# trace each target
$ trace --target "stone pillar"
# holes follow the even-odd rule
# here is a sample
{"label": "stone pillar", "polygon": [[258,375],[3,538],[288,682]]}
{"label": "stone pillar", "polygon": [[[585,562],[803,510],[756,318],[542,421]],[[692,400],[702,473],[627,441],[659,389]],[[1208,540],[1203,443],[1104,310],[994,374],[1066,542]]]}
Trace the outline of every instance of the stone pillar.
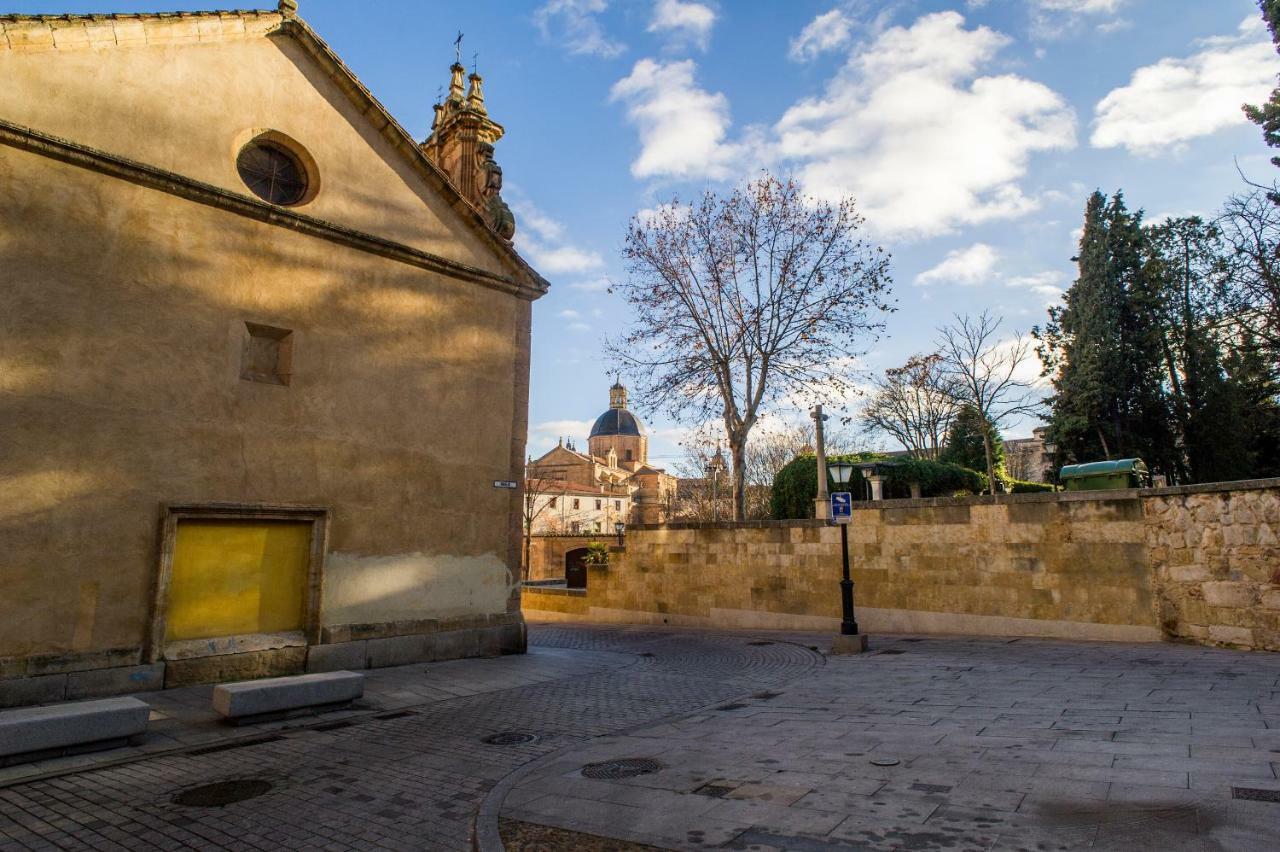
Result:
{"label": "stone pillar", "polygon": [[830,520],[830,503],[827,485],[827,476],[824,437],[824,416],[821,405],[816,405],[810,415],[814,418],[815,426],[816,460],[817,466],[817,494],[815,500],[815,519]]}
{"label": "stone pillar", "polygon": [[871,500],[876,501],[883,500],[883,486],[884,476],[874,475],[867,478],[871,486]]}

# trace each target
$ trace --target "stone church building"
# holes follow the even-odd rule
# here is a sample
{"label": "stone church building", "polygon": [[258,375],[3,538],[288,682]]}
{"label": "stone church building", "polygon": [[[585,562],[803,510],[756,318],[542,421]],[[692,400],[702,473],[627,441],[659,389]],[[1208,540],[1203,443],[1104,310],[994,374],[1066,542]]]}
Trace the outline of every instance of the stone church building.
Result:
{"label": "stone church building", "polygon": [[658,524],[666,521],[676,493],[677,479],[648,462],[648,438],[639,419],[627,409],[627,389],[618,382],[609,391],[609,408],[595,420],[589,434],[586,454],[563,442],[541,457],[528,463],[526,474],[532,498],[543,502],[532,526],[533,534],[613,533],[615,520],[628,524]]}
{"label": "stone church building", "polygon": [[504,129],[488,116],[480,78],[455,64],[429,139],[413,139],[285,1],[273,11],[73,16],[0,16],[0,601],[0,706],[264,675],[383,665],[524,649],[518,585],[522,497],[501,483],[519,479],[525,458],[531,305],[549,285],[516,254],[493,149]]}

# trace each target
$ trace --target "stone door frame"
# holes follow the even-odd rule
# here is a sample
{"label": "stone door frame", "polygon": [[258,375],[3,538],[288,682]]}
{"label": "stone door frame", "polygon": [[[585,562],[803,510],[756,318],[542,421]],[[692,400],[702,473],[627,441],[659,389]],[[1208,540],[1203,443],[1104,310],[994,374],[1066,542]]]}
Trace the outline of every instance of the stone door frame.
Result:
{"label": "stone door frame", "polygon": [[[148,641],[145,651],[145,662],[155,662],[165,659],[168,600],[178,523],[185,520],[264,521],[306,522],[311,524],[310,548],[308,556],[303,634],[307,645],[320,644],[324,560],[326,552],[330,512],[326,507],[235,503],[196,503],[192,504],[166,504],[162,506],[161,529],[158,564],[152,594]],[[262,634],[246,634],[234,650],[209,651],[208,656],[256,650],[253,639]]]}

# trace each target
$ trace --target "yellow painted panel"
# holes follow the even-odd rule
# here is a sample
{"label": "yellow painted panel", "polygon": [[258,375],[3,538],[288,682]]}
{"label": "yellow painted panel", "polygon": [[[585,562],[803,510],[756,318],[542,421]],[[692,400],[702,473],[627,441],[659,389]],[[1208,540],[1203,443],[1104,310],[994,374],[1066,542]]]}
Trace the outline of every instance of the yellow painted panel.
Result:
{"label": "yellow painted panel", "polygon": [[175,540],[166,625],[166,641],[303,629],[305,622],[306,579],[312,524],[292,522],[179,521]]}

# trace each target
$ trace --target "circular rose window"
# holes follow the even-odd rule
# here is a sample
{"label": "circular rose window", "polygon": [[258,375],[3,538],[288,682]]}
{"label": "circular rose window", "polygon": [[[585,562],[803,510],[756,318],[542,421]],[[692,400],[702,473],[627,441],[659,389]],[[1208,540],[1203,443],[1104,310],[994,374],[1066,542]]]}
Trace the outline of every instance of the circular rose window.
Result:
{"label": "circular rose window", "polygon": [[256,140],[243,147],[237,158],[237,170],[244,183],[259,197],[271,203],[283,206],[295,205],[303,201],[307,194],[308,186],[307,172],[298,157],[281,145],[270,141]]}

